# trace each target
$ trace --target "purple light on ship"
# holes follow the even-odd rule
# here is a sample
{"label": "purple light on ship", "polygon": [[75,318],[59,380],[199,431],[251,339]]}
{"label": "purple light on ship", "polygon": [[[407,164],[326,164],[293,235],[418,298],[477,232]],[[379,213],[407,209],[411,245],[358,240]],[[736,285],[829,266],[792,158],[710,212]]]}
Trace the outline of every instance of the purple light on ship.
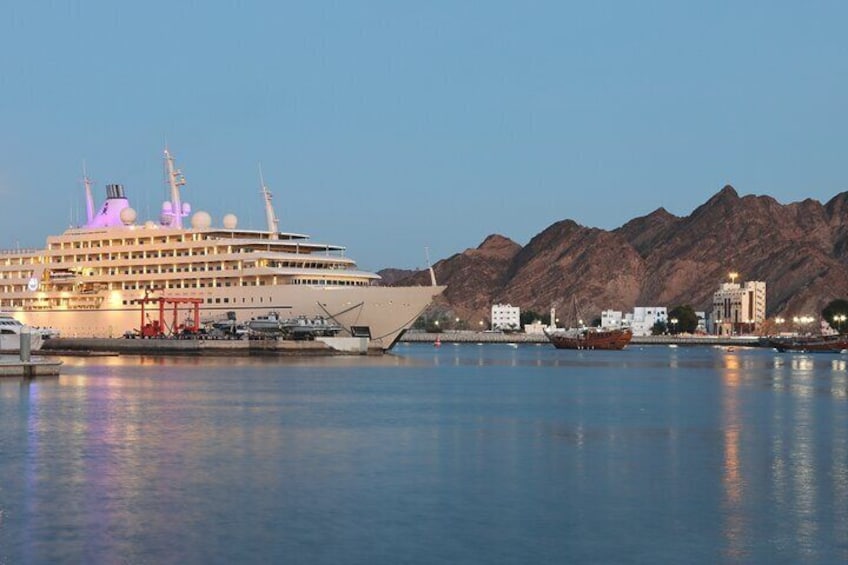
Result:
{"label": "purple light on ship", "polygon": [[125,225],[121,217],[121,212],[125,209],[129,208],[129,203],[124,193],[123,185],[118,184],[110,184],[106,186],[107,197],[102,206],[92,219],[86,223],[85,227],[90,228],[113,227],[119,227]]}

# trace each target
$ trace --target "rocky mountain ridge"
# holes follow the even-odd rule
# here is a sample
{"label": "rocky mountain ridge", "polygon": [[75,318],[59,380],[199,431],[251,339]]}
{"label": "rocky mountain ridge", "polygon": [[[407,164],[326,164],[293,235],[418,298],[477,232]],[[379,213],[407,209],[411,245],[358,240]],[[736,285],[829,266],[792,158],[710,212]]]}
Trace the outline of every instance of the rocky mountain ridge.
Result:
{"label": "rocky mountain ridge", "polygon": [[[669,306],[690,304],[698,310],[710,310],[713,293],[732,270],[739,273],[741,280],[762,280],[766,282],[768,316],[816,315],[830,299],[848,296],[848,191],[837,195],[825,204],[811,199],[784,205],[769,196],[740,195],[729,184],[686,217],[678,217],[661,208],[610,231],[580,225],[571,220],[561,220],[541,231],[524,247],[501,235],[490,235],[478,246],[435,263],[437,280],[448,287],[435,307],[474,324],[487,319],[492,303],[508,303],[543,313],[553,306],[565,317],[577,307],[582,317],[597,317],[603,309],[631,310],[636,305]],[[429,284],[429,273],[415,272],[405,276],[393,276],[392,284]]]}

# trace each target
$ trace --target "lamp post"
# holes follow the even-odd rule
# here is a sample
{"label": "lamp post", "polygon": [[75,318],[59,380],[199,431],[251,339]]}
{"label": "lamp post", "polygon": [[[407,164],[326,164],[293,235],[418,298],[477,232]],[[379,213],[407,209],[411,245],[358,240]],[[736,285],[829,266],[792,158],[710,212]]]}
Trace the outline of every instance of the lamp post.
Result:
{"label": "lamp post", "polygon": [[842,328],[844,323],[848,318],[846,315],[842,314],[840,315],[835,315],[833,319],[834,323],[836,324],[836,328],[839,333],[841,334],[842,332]]}
{"label": "lamp post", "polygon": [[672,329],[672,334],[676,334],[676,326],[679,320],[676,318],[672,318],[668,321],[671,323]]}

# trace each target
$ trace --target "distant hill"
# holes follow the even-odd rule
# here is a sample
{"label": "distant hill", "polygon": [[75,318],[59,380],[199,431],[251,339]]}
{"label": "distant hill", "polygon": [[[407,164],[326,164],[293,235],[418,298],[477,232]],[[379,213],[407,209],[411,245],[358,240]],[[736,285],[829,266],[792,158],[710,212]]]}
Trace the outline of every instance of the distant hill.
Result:
{"label": "distant hill", "polygon": [[[768,196],[740,196],[729,184],[688,216],[679,218],[661,208],[611,231],[582,226],[570,220],[558,221],[538,234],[524,247],[500,235],[490,235],[478,246],[435,263],[434,268],[439,283],[449,286],[436,306],[473,324],[488,317],[491,303],[509,303],[542,313],[555,306],[565,319],[577,303],[584,318],[598,317],[602,309],[630,310],[637,305],[670,306],[689,303],[698,310],[709,310],[713,293],[731,271],[739,272],[740,280],[764,280],[767,284],[768,315],[816,315],[832,298],[848,296],[848,192],[837,195],[824,205],[811,199],[785,205]],[[392,278],[391,284],[429,284],[427,272],[416,272]]]}

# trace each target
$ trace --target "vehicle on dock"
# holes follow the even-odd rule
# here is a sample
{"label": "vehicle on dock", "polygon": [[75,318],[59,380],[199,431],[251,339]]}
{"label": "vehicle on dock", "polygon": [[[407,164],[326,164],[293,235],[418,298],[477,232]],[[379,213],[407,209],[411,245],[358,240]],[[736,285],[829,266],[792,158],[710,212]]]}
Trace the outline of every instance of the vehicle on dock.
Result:
{"label": "vehicle on dock", "polygon": [[312,317],[302,316],[290,318],[281,318],[277,312],[270,312],[266,315],[258,316],[247,322],[246,326],[254,338],[272,338],[302,340],[311,340],[317,337],[333,337],[342,332],[343,327],[321,316]]}

